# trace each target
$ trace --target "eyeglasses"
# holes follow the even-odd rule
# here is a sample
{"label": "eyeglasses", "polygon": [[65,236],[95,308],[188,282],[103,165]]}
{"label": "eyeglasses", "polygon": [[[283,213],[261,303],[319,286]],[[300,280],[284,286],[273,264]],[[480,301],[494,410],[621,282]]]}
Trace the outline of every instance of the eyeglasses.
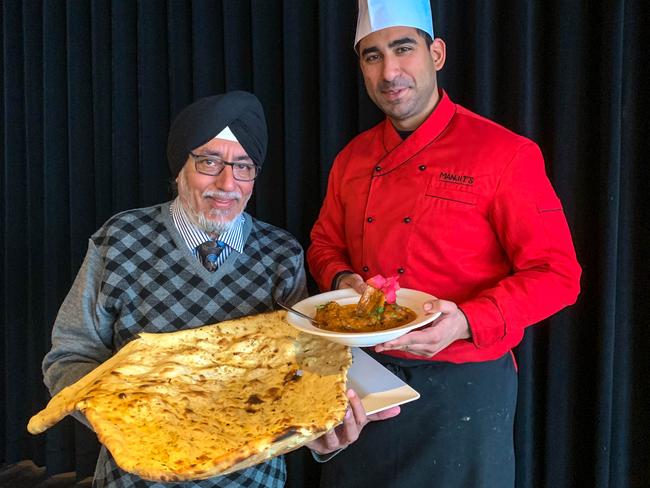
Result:
{"label": "eyeglasses", "polygon": [[232,167],[233,178],[238,181],[253,181],[257,177],[260,168],[255,164],[240,162],[228,162],[215,155],[197,155],[191,152],[189,153],[194,160],[196,171],[202,174],[213,176],[217,176],[222,173],[225,167],[228,166]]}

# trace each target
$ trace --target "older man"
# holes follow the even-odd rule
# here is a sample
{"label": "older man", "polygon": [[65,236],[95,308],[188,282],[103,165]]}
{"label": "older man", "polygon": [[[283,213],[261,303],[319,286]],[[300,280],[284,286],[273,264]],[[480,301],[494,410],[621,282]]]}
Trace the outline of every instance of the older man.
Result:
{"label": "older man", "polygon": [[421,399],[405,406],[395,419],[366,425],[369,419],[355,411],[357,431],[338,429],[311,447],[323,455],[351,444],[323,467],[323,485],[333,487],[410,486],[471,487],[512,487],[514,483],[513,423],[517,393],[517,376],[511,349],[521,341],[526,328],[574,302],[579,290],[580,270],[560,201],[545,174],[541,152],[534,143],[452,102],[437,82],[437,72],[445,65],[446,44],[434,36],[429,0],[360,0],[355,46],[368,95],[386,115],[385,121],[354,138],[338,155],[330,173],[328,189],[307,255],[310,270],[322,289],[349,287],[362,291],[365,279],[375,275],[399,275],[402,287],[418,289],[436,296],[422,306],[427,313],[441,312],[441,316],[426,327],[375,347],[374,356],[421,393]]}
{"label": "older man", "polygon": [[[57,316],[52,335],[52,348],[43,361],[45,381],[52,395],[71,384],[107,359],[138,333],[175,331],[271,310],[276,299],[292,304],[306,295],[302,248],[293,237],[285,231],[253,218],[244,211],[266,153],[267,133],[262,107],[254,95],[244,92],[231,92],[202,99],[184,109],[175,120],[170,130],[167,153],[170,169],[178,187],[178,196],[174,200],[150,207],[126,211],[113,216],[90,238],[87,253],[78,275]],[[283,458],[275,459],[223,477],[172,486],[211,487],[284,487],[286,472]],[[94,487],[142,487],[163,485],[147,482],[118,468],[107,449],[102,447],[96,469]]]}

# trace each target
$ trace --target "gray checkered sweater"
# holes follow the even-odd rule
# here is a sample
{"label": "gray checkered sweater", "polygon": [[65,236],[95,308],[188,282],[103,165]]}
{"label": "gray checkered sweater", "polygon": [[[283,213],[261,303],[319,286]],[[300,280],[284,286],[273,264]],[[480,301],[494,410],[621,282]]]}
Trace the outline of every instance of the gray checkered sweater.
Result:
{"label": "gray checkered sweater", "polygon": [[[169,210],[169,202],[151,207],[123,212],[113,217],[91,237],[86,256],[73,285],[57,315],[52,334],[52,348],[43,361],[45,383],[53,394],[71,384],[111,356],[139,332],[171,332],[272,310],[275,298],[291,304],[306,296],[302,248],[289,233],[245,214],[243,254],[233,251],[222,265],[213,273],[208,272],[193,255],[174,225]],[[120,469],[106,449],[102,447],[95,472],[94,487],[180,487],[187,488],[230,487],[283,487],[286,476],[284,460],[280,458],[225,476],[200,481],[177,484],[147,482]],[[82,416],[76,416],[80,420],[87,424]]]}

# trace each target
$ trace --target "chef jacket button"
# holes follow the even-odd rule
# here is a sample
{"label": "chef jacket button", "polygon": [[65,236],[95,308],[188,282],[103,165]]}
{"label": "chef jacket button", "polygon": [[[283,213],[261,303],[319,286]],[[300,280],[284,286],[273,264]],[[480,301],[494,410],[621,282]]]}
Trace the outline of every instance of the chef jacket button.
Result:
{"label": "chef jacket button", "polygon": [[367,220],[367,222],[372,223],[374,221],[373,217],[368,217]]}
{"label": "chef jacket button", "polygon": [[381,165],[380,167],[379,165],[375,167],[375,171],[377,172],[381,171]]}
{"label": "chef jacket button", "polygon": [[404,223],[409,223],[411,222],[411,218],[410,217],[406,217],[403,219]]}
{"label": "chef jacket button", "polygon": [[361,269],[365,272],[368,272],[369,270],[368,266],[365,266]]}
{"label": "chef jacket button", "polygon": [[400,268],[396,271],[400,274],[402,274],[406,271],[402,268]]}
{"label": "chef jacket button", "polygon": [[420,170],[422,171],[426,169],[426,166],[424,165],[420,165],[419,167],[419,171]]}

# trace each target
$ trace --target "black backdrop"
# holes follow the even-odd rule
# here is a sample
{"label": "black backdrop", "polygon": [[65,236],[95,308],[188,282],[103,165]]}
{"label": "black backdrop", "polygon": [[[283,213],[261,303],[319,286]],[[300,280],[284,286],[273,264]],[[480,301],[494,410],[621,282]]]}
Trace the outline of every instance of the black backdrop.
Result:
{"label": "black backdrop", "polygon": [[[269,154],[248,209],[253,215],[290,230],[305,245],[319,207],[333,157],[352,136],[380,120],[380,115],[365,94],[352,47],[357,1],[262,0],[184,1],[111,0],[29,1],[5,0],[0,3],[1,73],[0,117],[2,210],[0,217],[2,275],[0,357],[1,463],[31,458],[53,473],[74,470],[86,475],[93,467],[96,445],[90,432],[69,419],[40,437],[25,432],[26,422],[47,400],[39,365],[49,346],[50,326],[84,255],[88,236],[116,211],[167,200],[169,183],[164,147],[170,120],[181,108],[198,97],[238,88],[256,92],[265,107],[270,129]],[[545,154],[549,174],[564,204],[584,273],[579,304],[530,330],[517,352],[520,365],[520,396],[516,424],[518,487],[649,486],[650,482],[648,333],[650,302],[646,297],[649,272],[650,209],[646,199],[650,193],[646,165],[649,98],[645,85],[648,60],[641,36],[648,13],[645,0],[578,1],[574,0],[448,0],[433,2],[436,33],[448,42],[448,62],[439,79],[453,100],[536,140]],[[291,456],[291,486],[312,486],[318,469],[300,453]]]}

